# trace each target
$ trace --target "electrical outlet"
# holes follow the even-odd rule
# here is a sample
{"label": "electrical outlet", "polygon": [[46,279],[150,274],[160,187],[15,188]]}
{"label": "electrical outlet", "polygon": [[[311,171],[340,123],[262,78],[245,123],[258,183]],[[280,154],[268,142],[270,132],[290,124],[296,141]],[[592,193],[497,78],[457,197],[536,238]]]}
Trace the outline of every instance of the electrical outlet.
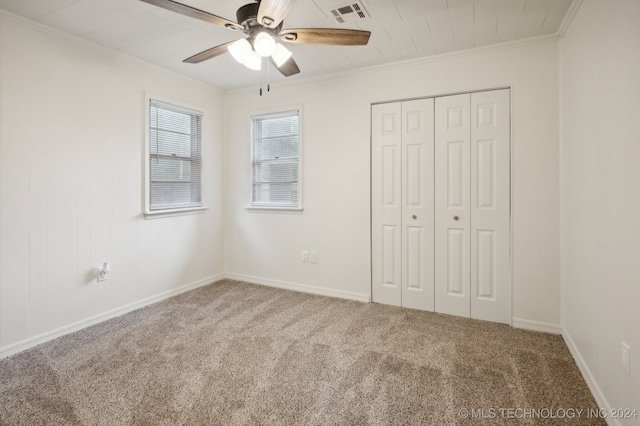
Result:
{"label": "electrical outlet", "polygon": [[628,345],[624,342],[622,344],[621,358],[622,366],[628,376],[630,376],[630,349]]}
{"label": "electrical outlet", "polygon": [[309,262],[309,254],[307,250],[303,250],[302,253],[302,262]]}
{"label": "electrical outlet", "polygon": [[318,262],[318,253],[315,251],[311,251],[309,257],[310,263],[315,264],[319,263]]}

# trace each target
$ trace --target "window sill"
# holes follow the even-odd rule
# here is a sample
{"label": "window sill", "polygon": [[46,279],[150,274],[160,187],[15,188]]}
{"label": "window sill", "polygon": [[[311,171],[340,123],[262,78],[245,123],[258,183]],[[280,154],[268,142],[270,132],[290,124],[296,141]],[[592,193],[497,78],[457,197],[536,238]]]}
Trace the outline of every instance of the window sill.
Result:
{"label": "window sill", "polygon": [[264,206],[266,207],[254,206],[250,206],[246,207],[247,212],[256,213],[268,213],[291,214],[302,214],[304,209],[301,207],[270,207]]}
{"label": "window sill", "polygon": [[145,219],[156,219],[160,218],[180,216],[196,214],[201,214],[205,212],[209,208],[205,207],[195,207],[197,208],[177,209],[170,210],[152,211],[148,211],[144,212]]}

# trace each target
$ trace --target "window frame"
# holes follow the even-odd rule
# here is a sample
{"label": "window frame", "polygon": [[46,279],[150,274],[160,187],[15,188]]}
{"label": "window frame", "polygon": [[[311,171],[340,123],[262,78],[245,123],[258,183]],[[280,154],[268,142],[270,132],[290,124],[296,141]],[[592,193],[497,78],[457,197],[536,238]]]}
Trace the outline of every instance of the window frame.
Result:
{"label": "window frame", "polygon": [[[304,211],[303,204],[303,112],[302,105],[295,105],[283,107],[273,108],[251,112],[249,116],[249,128],[250,156],[249,160],[250,177],[249,204],[246,209],[251,212],[266,213],[279,213],[300,214]],[[294,206],[255,204],[253,200],[254,180],[254,173],[253,175],[254,164],[253,149],[254,151],[253,136],[253,122],[255,118],[274,116],[293,112],[297,112],[298,116],[298,154],[297,158],[298,162],[298,204]]]}
{"label": "window frame", "polygon": [[[201,213],[208,209],[205,204],[205,184],[204,175],[205,167],[204,160],[205,156],[204,141],[205,116],[203,108],[196,106],[177,100],[145,92],[144,112],[145,116],[145,139],[143,156],[144,160],[143,181],[144,188],[143,189],[144,198],[143,203],[143,214],[146,219],[150,219],[162,217]],[[150,109],[152,101],[170,105],[183,110],[187,113],[192,113],[200,116],[200,181],[201,201],[200,206],[168,208],[155,210],[151,210],[151,173],[150,169],[151,161],[151,116]]]}

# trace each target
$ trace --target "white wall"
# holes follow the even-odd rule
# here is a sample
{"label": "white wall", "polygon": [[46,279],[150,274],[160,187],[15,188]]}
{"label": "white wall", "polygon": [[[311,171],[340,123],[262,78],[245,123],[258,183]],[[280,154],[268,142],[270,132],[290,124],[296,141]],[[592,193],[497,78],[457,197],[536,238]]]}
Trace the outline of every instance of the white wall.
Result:
{"label": "white wall", "polygon": [[[260,97],[257,90],[229,92],[226,97],[226,159],[228,164],[226,216],[226,269],[232,276],[281,285],[313,286],[319,291],[357,298],[368,298],[370,291],[370,104],[374,102],[506,86],[512,87],[513,162],[513,316],[519,326],[560,327],[558,185],[558,109],[557,42],[547,40],[532,44],[490,49],[372,70],[360,74],[276,88]],[[253,110],[303,104],[303,191],[304,211],[302,215],[254,213],[245,210],[250,200],[250,136],[249,115]],[[318,250],[319,261],[316,265],[300,262],[301,250]]]}
{"label": "white wall", "polygon": [[[638,126],[640,115],[640,3],[636,0],[612,1],[584,0],[560,44],[561,117],[561,154],[562,310],[565,337],[601,405],[618,408],[640,408],[640,258],[640,226],[636,223],[640,208],[640,140]],[[621,367],[621,344],[624,340],[630,345],[632,376],[626,376]]]}
{"label": "white wall", "polygon": [[[223,178],[223,93],[209,87],[136,62],[53,36],[7,19],[0,18],[0,244],[0,355],[5,355],[89,318],[120,310],[132,303],[176,289],[186,284],[206,282],[224,271],[222,210]],[[143,197],[144,91],[202,107],[204,114],[204,197],[210,209],[203,214],[148,220],[142,217]],[[104,260],[112,263],[111,280],[98,284],[95,280],[95,268]]]}

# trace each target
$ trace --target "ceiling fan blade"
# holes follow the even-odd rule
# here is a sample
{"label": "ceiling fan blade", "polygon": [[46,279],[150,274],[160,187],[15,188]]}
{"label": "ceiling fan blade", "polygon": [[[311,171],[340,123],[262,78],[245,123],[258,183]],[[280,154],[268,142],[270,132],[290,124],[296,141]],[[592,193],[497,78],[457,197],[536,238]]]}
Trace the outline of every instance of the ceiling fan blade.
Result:
{"label": "ceiling fan blade", "polygon": [[227,28],[240,31],[245,30],[242,26],[234,22],[190,6],[171,0],[140,0],[142,1],[183,15],[226,27]]}
{"label": "ceiling fan blade", "polygon": [[306,29],[288,29],[282,30],[279,34],[282,40],[286,42],[308,44],[340,45],[349,46],[367,45],[371,33],[367,31],[343,29],[321,28],[308,28]]}
{"label": "ceiling fan blade", "polygon": [[294,5],[297,0],[261,0],[257,17],[258,23],[270,28],[276,28],[284,19]]}
{"label": "ceiling fan blade", "polygon": [[284,63],[279,68],[273,59],[274,58],[270,58],[270,62],[286,77],[288,77],[299,73],[300,71],[297,64],[293,59],[294,58],[290,58]]}
{"label": "ceiling fan blade", "polygon": [[199,63],[218,56],[228,52],[228,47],[237,41],[236,40],[211,48],[183,60],[184,63]]}

